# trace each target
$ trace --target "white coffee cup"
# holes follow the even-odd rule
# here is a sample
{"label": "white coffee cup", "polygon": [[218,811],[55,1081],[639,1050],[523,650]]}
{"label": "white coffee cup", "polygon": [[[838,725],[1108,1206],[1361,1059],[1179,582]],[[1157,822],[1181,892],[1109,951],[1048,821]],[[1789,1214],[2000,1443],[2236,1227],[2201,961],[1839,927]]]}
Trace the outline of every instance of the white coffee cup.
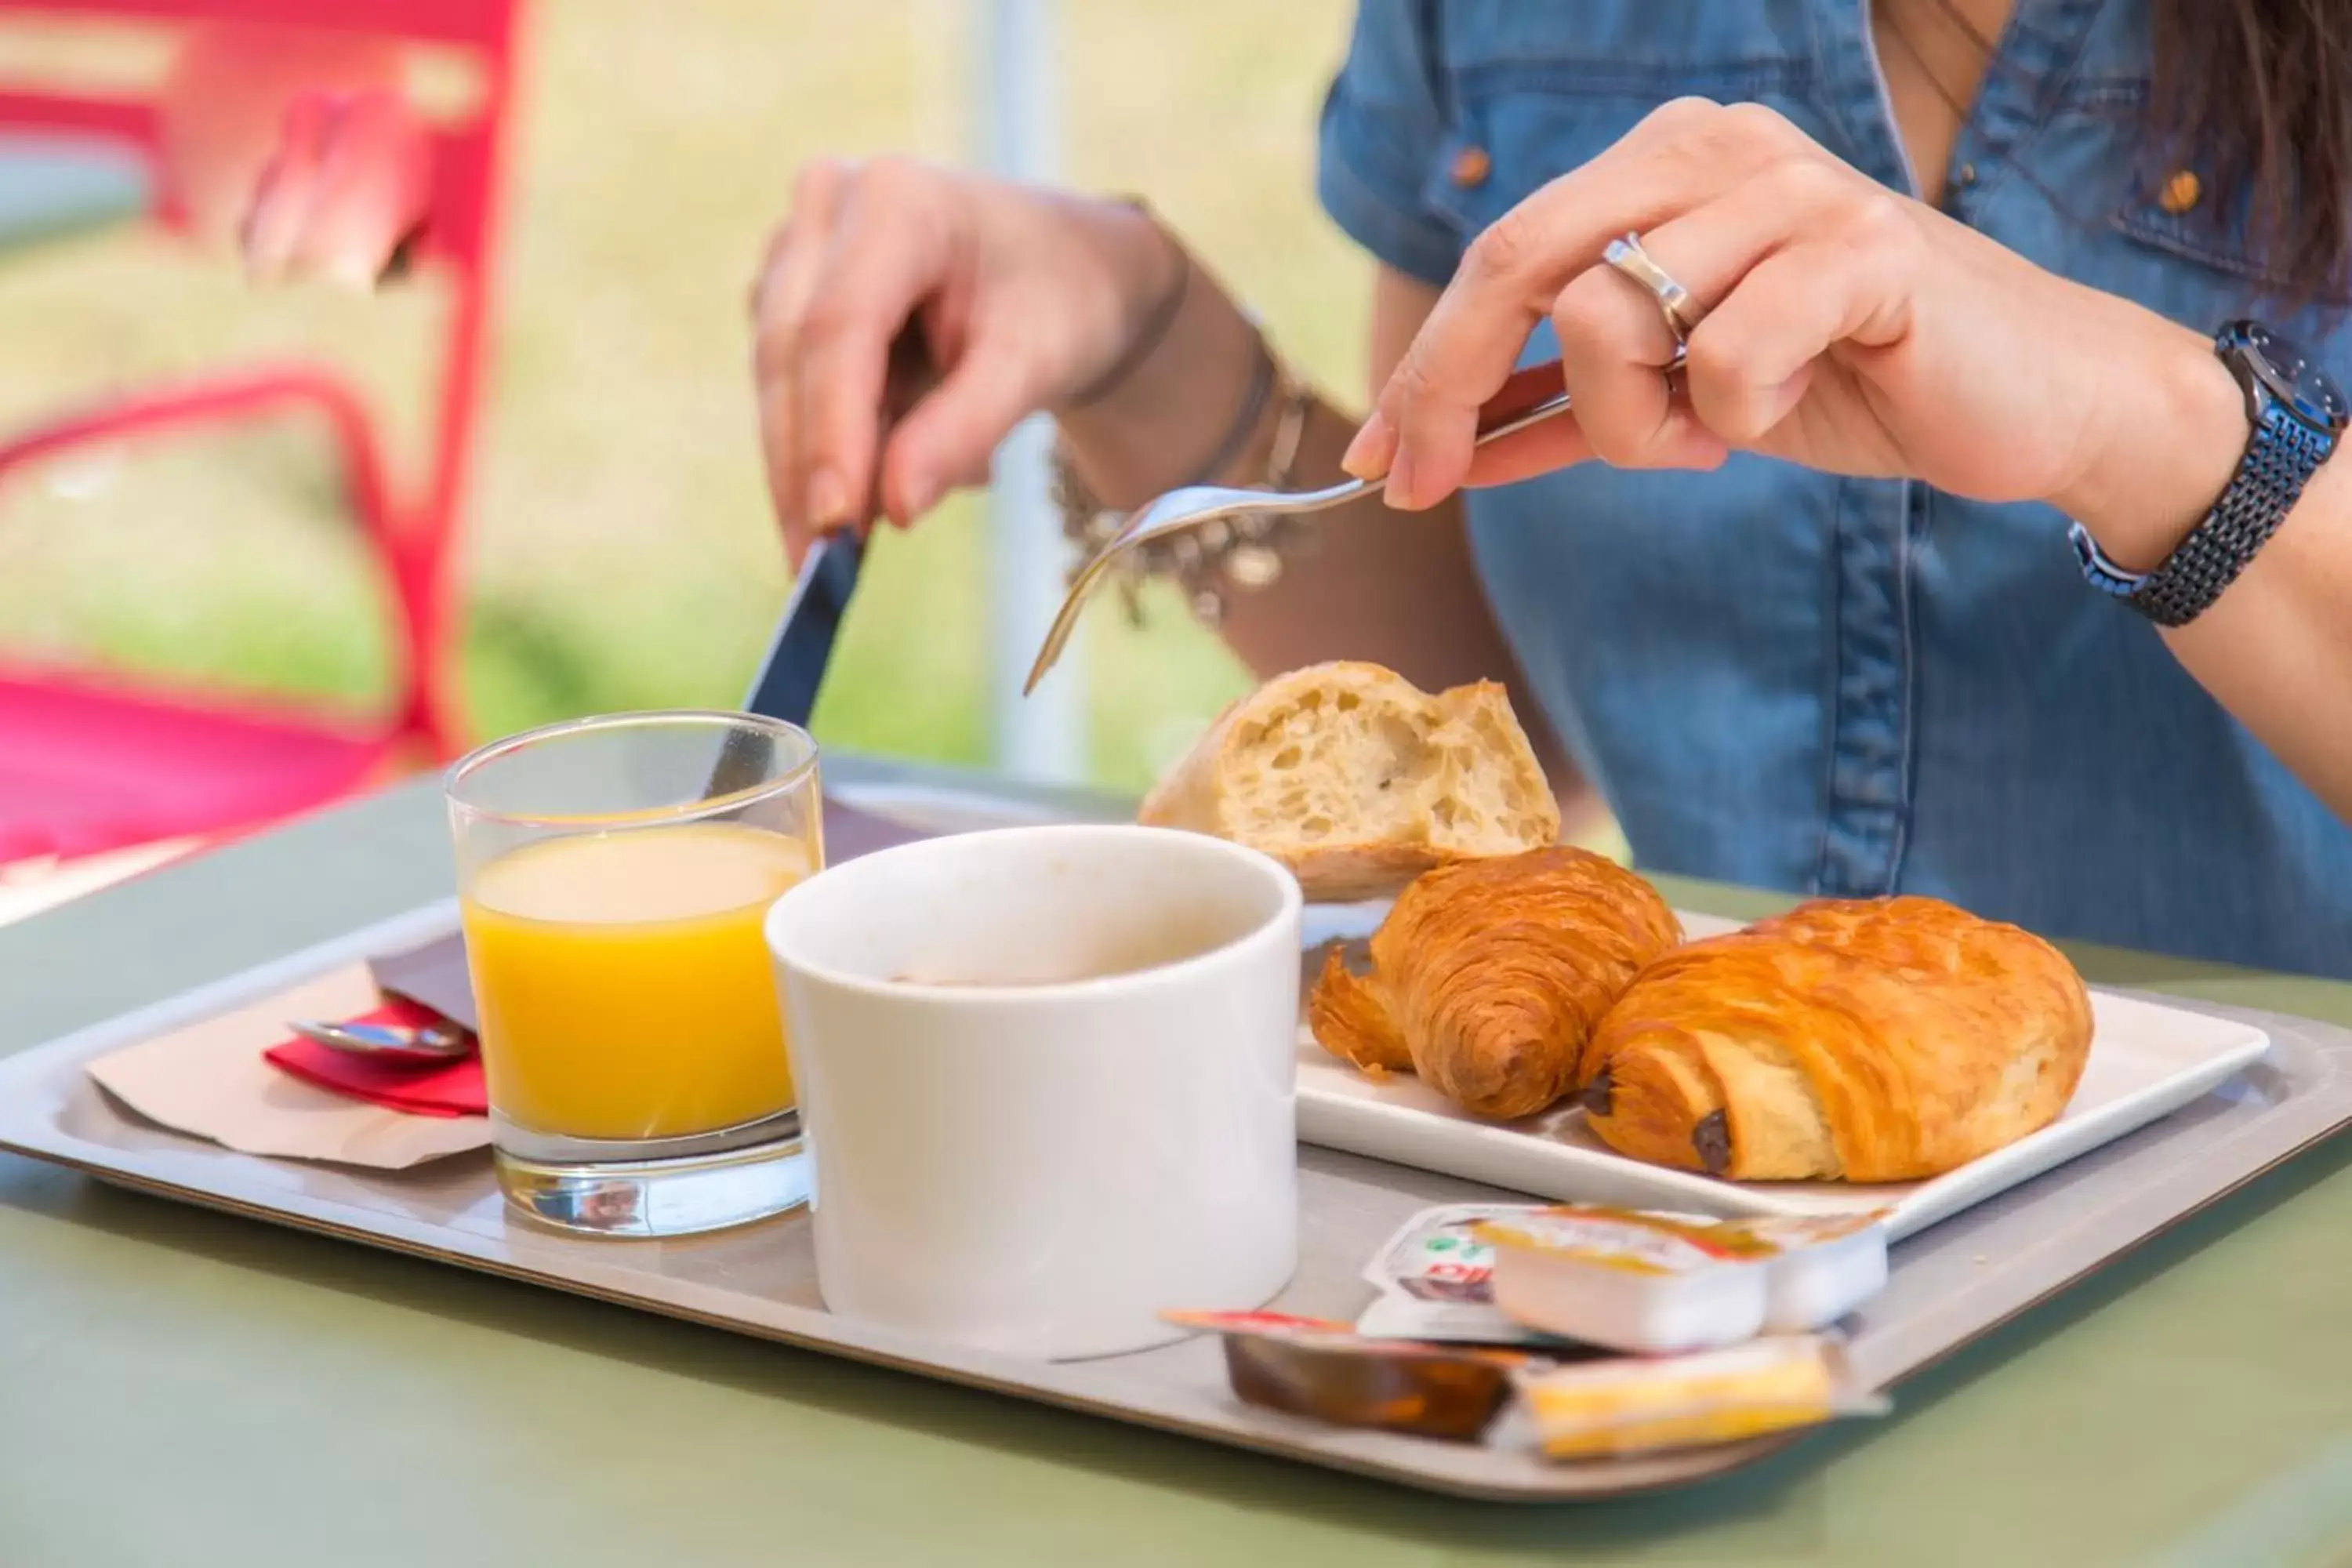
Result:
{"label": "white coffee cup", "polygon": [[1045,826],[950,836],[875,853],[823,872],[779,899],[765,923],[785,1000],[793,1067],[815,1170],[813,1226],[819,1289],[833,1312],[992,1350],[1049,1359],[1134,1351],[1180,1337],[1159,1315],[1169,1309],[1253,1309],[1276,1295],[1297,1267],[1297,1217],[1294,1089],[1301,894],[1289,872],[1260,853],[1197,835],[1124,826]]}

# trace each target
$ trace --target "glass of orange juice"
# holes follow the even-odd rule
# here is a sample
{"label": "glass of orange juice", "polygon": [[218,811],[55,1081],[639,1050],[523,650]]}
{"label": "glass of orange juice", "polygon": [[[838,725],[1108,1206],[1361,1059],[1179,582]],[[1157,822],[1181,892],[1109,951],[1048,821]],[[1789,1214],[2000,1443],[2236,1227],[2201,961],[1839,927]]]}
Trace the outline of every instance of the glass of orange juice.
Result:
{"label": "glass of orange juice", "polygon": [[807,1176],[780,1000],[761,928],[770,903],[824,863],[816,746],[802,729],[737,712],[666,711],[590,717],[488,744],[451,767],[445,785],[457,853],[462,924],[477,1005],[499,1180],[509,1202],[534,1218],[572,1230],[646,1237],[687,1234],[772,1215],[805,1201]]}

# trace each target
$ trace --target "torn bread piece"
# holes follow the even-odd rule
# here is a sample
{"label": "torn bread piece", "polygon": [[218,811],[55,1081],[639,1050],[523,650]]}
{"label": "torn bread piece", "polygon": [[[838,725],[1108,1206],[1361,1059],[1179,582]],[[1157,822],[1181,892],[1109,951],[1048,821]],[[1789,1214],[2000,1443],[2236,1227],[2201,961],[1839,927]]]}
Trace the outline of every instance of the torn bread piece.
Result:
{"label": "torn bread piece", "polygon": [[1430,695],[1377,664],[1343,662],[1313,666],[1277,678],[1231,706],[1144,801],[1139,822],[1211,834],[1257,848],[1282,861],[1297,876],[1310,901],[1349,901],[1391,894],[1423,871],[1456,861],[1507,856],[1554,844],[1561,827],[1559,805],[1501,685],[1484,681]]}

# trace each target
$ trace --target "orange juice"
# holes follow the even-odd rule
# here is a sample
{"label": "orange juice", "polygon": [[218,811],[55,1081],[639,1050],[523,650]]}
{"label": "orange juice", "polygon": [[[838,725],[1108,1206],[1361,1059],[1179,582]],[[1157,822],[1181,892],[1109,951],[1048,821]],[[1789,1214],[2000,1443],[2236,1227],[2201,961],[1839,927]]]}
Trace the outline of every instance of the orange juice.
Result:
{"label": "orange juice", "polygon": [[813,869],[808,847],[791,837],[737,824],[689,824],[542,840],[509,852],[479,868],[461,904],[490,1102],[507,1120],[535,1133],[627,1141],[709,1131],[768,1116],[795,1103],[779,1002],[761,929],[765,911],[777,896]]}

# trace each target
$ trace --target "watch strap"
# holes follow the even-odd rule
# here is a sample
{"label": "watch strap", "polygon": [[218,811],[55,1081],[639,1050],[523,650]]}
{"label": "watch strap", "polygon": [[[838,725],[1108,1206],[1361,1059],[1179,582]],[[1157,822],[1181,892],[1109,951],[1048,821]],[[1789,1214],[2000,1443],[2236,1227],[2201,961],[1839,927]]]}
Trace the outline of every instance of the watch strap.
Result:
{"label": "watch strap", "polygon": [[2157,568],[2138,574],[2116,566],[2078,522],[2070,529],[2070,538],[2086,577],[2095,587],[2123,600],[2160,626],[2178,627],[2197,619],[2233,583],[2284,521],[2312,475],[2335,449],[2336,436],[2307,425],[2265,392],[2253,398],[2258,409],[2247,448],[2231,480],[2208,514]]}

